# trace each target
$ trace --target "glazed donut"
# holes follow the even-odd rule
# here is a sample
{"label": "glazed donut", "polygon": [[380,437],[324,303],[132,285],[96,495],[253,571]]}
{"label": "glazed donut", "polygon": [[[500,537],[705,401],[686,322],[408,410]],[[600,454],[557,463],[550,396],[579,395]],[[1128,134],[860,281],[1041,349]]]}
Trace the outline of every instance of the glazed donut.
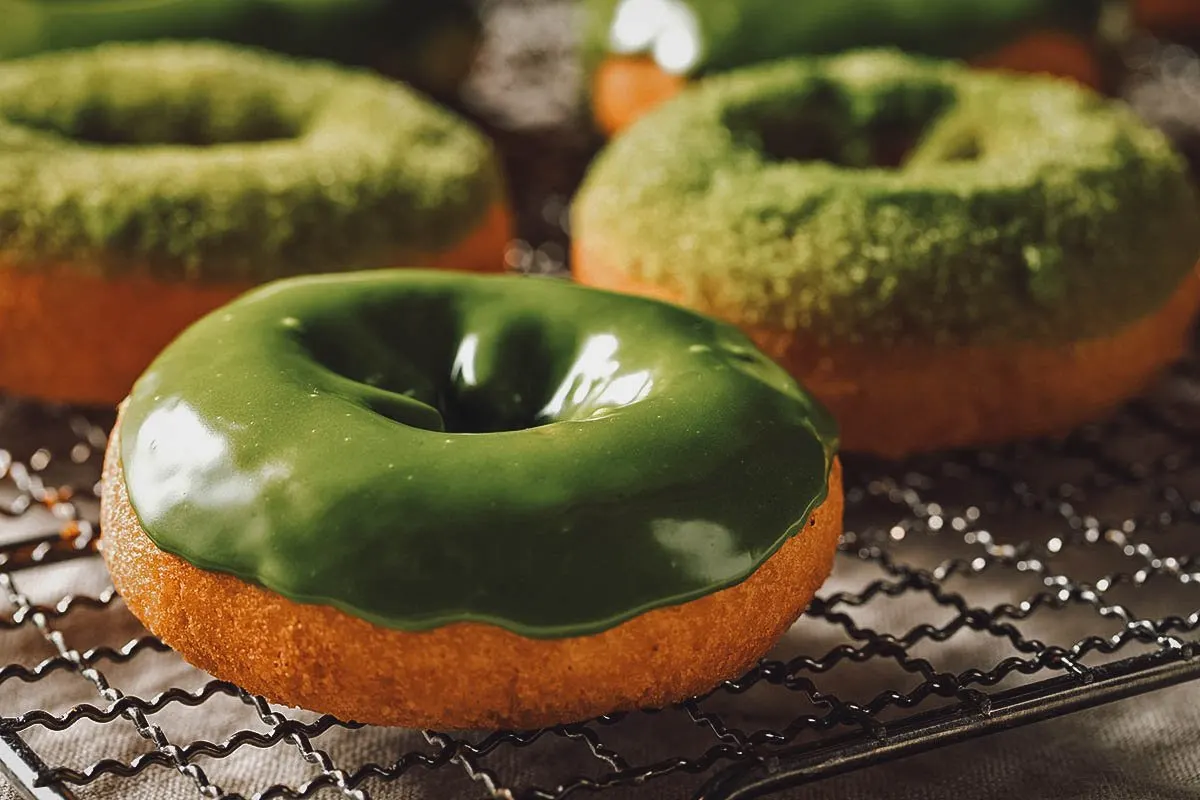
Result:
{"label": "glazed donut", "polygon": [[1124,105],[1061,81],[984,73],[889,52],[868,52],[824,59],[795,60],[715,78],[639,122],[596,159],[572,207],[573,271],[582,283],[675,301],[736,323],[830,408],[842,427],[844,449],[889,456],[1059,432],[1108,408],[1141,389],[1160,368],[1181,354],[1200,295],[1193,267],[1200,252],[1199,211],[1180,159],[1161,134],[1142,125]]}
{"label": "glazed donut", "polygon": [[406,270],[294,279],[255,291],[198,322],[167,348],[135,386],[110,440],[102,501],[103,555],[128,607],[157,635],[200,668],[277,701],[364,722],[417,727],[535,727],[680,700],[741,674],[796,620],[830,570],[841,526],[841,492],[833,421],[789,377],[734,328],[667,304],[591,290],[553,279],[470,276]]}
{"label": "glazed donut", "polygon": [[451,95],[469,72],[481,37],[481,26],[471,4],[462,0],[253,0],[76,0],[4,0],[0,30],[0,59],[23,57],[50,51],[88,47],[107,42],[131,42],[163,39],[184,40],[208,39],[264,48],[299,57],[326,59],[352,66],[370,67],[437,95]]}
{"label": "glazed donut", "polygon": [[252,286],[278,277],[327,269],[349,270],[407,263],[499,271],[511,227],[501,172],[490,144],[468,124],[397,84],[359,73],[213,44],[119,45],[40,56],[0,65],[0,390],[60,401],[117,403],[159,350],[190,322]]}
{"label": "glazed donut", "polygon": [[693,78],[785,57],[833,53],[860,48],[891,46],[922,55],[971,59],[978,67],[1064,76],[1097,88],[1104,78],[1093,40],[1100,16],[1101,0],[922,0],[918,5],[911,0],[741,0],[734,5],[724,0],[589,0],[584,34],[586,66],[591,75],[590,92],[594,116],[601,130],[611,135],[678,92]]}

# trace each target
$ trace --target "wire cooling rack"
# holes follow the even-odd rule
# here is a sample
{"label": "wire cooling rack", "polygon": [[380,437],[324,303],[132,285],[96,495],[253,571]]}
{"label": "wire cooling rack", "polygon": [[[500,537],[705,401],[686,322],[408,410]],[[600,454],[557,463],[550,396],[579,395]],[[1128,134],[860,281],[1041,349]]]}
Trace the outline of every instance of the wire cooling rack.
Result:
{"label": "wire cooling rack", "polygon": [[[122,790],[169,775],[185,781],[174,796],[229,797],[385,797],[444,785],[448,772],[470,781],[453,795],[555,799],[594,789],[676,782],[682,797],[744,798],[1200,677],[1194,634],[1200,621],[1200,459],[1200,364],[1189,360],[1151,396],[1061,442],[1034,442],[996,451],[920,459],[899,467],[849,459],[847,529],[833,579],[782,645],[745,676],[673,709],[619,715],[543,731],[478,734],[374,729],[283,709],[185,666],[159,641],[141,631],[103,579],[103,567],[92,554],[95,481],[108,417],[8,402],[0,412],[0,512],[6,516],[0,554],[0,653],[29,650],[28,637],[43,640],[45,659],[0,665],[0,769],[31,798],[65,798],[116,782]],[[230,788],[220,781],[221,763],[252,751],[264,765],[260,784]],[[887,629],[862,625],[864,608]]]}
{"label": "wire cooling rack", "polygon": [[[623,714],[541,731],[480,733],[381,729],[277,706],[191,668],[137,624],[114,593],[95,551],[96,487],[110,414],[0,400],[0,774],[24,798],[192,797],[217,798],[563,798],[602,790],[604,796],[724,800],[757,796],[1200,677],[1196,638],[1200,613],[1200,363],[1194,356],[1178,366],[1147,397],[1065,439],[921,458],[902,465],[847,459],[847,528],[833,576],[786,639],[746,676],[671,709]],[[507,160],[521,229],[506,258],[514,271],[561,274],[567,253],[566,202],[598,142],[570,117],[577,98],[571,42],[562,35],[571,0],[498,0],[492,4],[484,68],[471,86],[475,110],[497,139]],[[1130,98],[1148,117],[1181,137],[1200,126],[1200,87],[1190,78],[1200,62],[1183,50],[1144,41],[1136,51]]]}

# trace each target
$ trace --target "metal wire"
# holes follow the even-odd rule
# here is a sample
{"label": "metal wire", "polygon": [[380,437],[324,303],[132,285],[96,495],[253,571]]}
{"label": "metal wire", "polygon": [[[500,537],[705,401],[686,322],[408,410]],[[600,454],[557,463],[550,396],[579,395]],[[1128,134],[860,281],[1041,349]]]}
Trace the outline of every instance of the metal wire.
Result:
{"label": "metal wire", "polygon": [[[254,797],[312,797],[324,789],[361,800],[420,767],[422,776],[458,768],[490,798],[562,798],[583,790],[633,785],[691,775],[714,776],[703,797],[745,797],[850,769],[1200,676],[1193,638],[1200,623],[1200,602],[1147,617],[1134,604],[1166,583],[1189,587],[1200,581],[1200,543],[1180,552],[1165,549],[1183,526],[1200,523],[1200,500],[1186,490],[1190,475],[1200,473],[1194,446],[1200,433],[1177,422],[1188,415],[1162,401],[1183,394],[1200,411],[1200,365],[1189,361],[1178,368],[1155,399],[1140,401],[1102,425],[1086,428],[1062,442],[1038,442],[990,452],[921,459],[899,467],[848,460],[848,526],[837,570],[852,564],[876,566],[876,577],[820,595],[806,615],[839,628],[843,641],[824,653],[801,652],[764,660],[742,678],[659,715],[627,714],[536,732],[497,732],[479,740],[436,731],[421,732],[431,751],[413,751],[346,769],[312,740],[334,727],[362,730],[325,716],[305,723],[230,684],[212,679],[191,690],[168,686],[149,698],[125,693],[107,676],[108,665],[127,664],[143,652],[170,652],[151,635],[82,650],[69,643],[60,625],[81,612],[110,617],[128,614],[112,591],[62,596],[51,604],[32,602],[24,589],[32,567],[55,570],[91,557],[91,543],[68,524],[54,540],[42,533],[24,534],[0,545],[0,593],[12,610],[0,619],[0,638],[29,628],[51,645],[54,655],[35,665],[0,663],[0,689],[12,682],[35,684],[67,672],[91,684],[98,699],[58,713],[38,708],[0,708],[0,764],[33,796],[62,797],[107,777],[135,782],[154,768],[170,768],[189,779],[200,798],[233,797],[195,759],[225,759],[245,748],[292,749],[320,772],[302,783],[259,786]],[[131,726],[153,749],[127,761],[104,757],[81,769],[41,763],[23,742],[32,729],[68,732],[87,722]],[[239,730],[222,740],[172,741],[152,717],[170,706],[203,708],[220,696],[239,699],[268,730]],[[531,750],[546,738],[572,743],[600,769],[594,774],[562,774],[549,784],[511,786],[493,767],[498,752]],[[52,452],[39,471],[5,449],[5,488],[29,499],[17,521],[38,510],[77,523],[75,512],[53,509],[85,493],[98,465],[98,451],[80,466],[90,470],[77,488],[64,491],[44,478],[58,457]],[[614,726],[636,726],[663,714],[676,716],[709,738],[669,756],[639,762],[610,739]],[[891,633],[862,626],[855,612],[874,603],[897,603],[916,598],[950,615],[937,623],[916,619],[907,631]],[[966,631],[1003,643],[1014,655],[951,672],[937,667],[937,649]],[[875,695],[849,701],[829,678],[851,666],[883,662],[895,665],[915,686],[880,686]],[[765,686],[783,690],[795,711],[781,725],[757,725],[737,708],[741,698]],[[1085,610],[1069,642],[1050,644],[1024,633],[1025,621],[1071,610]],[[971,583],[998,579],[1035,579],[1036,589],[1013,601],[984,607],[971,600]],[[0,420],[0,435],[20,429],[28,438],[79,420],[68,417],[26,423],[41,410],[10,402]],[[1113,454],[1120,442],[1167,441],[1151,459],[1125,460]],[[1127,513],[1111,516],[1091,510],[1121,489],[1138,494]],[[1029,522],[1030,514],[1050,525],[1043,537],[1003,541],[1001,532]],[[1100,570],[1085,579],[1058,567],[1066,555],[1085,553]],[[1066,461],[1086,466],[1075,482],[1046,482],[1038,476]],[[943,544],[955,553],[921,565],[908,560],[908,545],[938,554]]]}

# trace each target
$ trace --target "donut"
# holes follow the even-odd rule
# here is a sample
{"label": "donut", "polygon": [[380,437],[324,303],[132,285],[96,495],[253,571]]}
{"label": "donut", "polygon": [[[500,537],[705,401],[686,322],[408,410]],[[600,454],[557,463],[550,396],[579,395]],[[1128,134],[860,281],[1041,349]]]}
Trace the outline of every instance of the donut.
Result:
{"label": "donut", "polygon": [[844,449],[889,457],[1064,431],[1138,392],[1162,367],[1182,353],[1199,297],[1194,265],[1200,252],[1199,208],[1181,160],[1161,134],[1140,123],[1126,106],[1060,80],[972,71],[955,64],[882,51],[782,62],[717,77],[651,114],[614,141],[595,161],[572,205],[573,273],[580,283],[673,301],[734,322],[830,408],[842,427]]}
{"label": "donut", "polygon": [[439,96],[451,95],[469,72],[481,37],[481,26],[471,4],[463,0],[251,0],[75,0],[5,0],[0,28],[0,59],[18,58],[51,51],[89,47],[106,42],[130,42],[163,39],[184,40],[206,39],[265,48],[298,57],[328,59],[350,66],[369,67]]}
{"label": "donut", "polygon": [[792,625],[829,572],[841,529],[842,502],[834,425],[827,413],[735,328],[668,304],[593,290],[560,280],[402,270],[290,279],[252,292],[195,324],[166,349],[138,381],[111,436],[103,479],[102,550],[116,587],[143,623],[194,665],[271,699],[371,724],[453,728],[535,727],[676,701],[703,692],[749,667]]}
{"label": "donut", "polygon": [[156,354],[186,325],[250,287],[279,277],[316,271],[379,268],[403,263],[499,272],[510,231],[508,204],[498,161],[488,141],[465,122],[395,83],[363,73],[215,44],[118,44],[0,63],[0,389],[21,395],[81,403],[117,403]]}
{"label": "donut", "polygon": [[926,56],[969,59],[980,68],[1051,74],[1070,78],[1094,88],[1102,85],[1103,70],[1093,42],[1102,6],[1101,0],[921,0],[920,4],[909,0],[741,0],[736,4],[721,0],[588,0],[584,37],[593,115],[601,130],[612,135],[654,107],[677,94],[694,78],[785,57],[836,53],[852,49],[890,46]]}

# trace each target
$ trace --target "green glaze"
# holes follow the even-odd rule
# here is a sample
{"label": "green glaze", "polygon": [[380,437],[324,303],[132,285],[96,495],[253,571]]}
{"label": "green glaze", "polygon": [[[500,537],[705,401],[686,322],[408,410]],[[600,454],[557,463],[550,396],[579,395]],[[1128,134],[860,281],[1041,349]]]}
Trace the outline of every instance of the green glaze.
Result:
{"label": "green glaze", "polygon": [[[1160,307],[1200,256],[1200,213],[1181,161],[1161,134],[1146,127],[1124,106],[1060,81],[979,73],[948,62],[927,61],[889,51],[875,51],[830,58],[788,61],[714,77],[639,121],[597,158],[574,203],[571,228],[577,240],[598,250],[608,267],[649,283],[674,287],[687,303],[710,308],[716,281],[723,314],[743,324],[807,331],[824,339],[944,342],[1070,341],[1105,334]],[[891,159],[909,144],[914,146],[897,169],[872,166]]]}
{"label": "green glaze", "polygon": [[487,140],[469,124],[400,85],[363,73],[215,44],[122,44],[46,55],[0,64],[0,263],[36,265],[59,260],[102,273],[138,270],[166,279],[257,281],[304,272],[386,266],[400,253],[424,253],[448,248],[476,228],[504,192],[498,161]]}
{"label": "green glaze", "polygon": [[135,386],[121,422],[121,456],[132,505],[154,543],[200,567],[234,574],[296,600],[331,605],[384,626],[416,631],[459,621],[488,622],[534,638],[592,634],[650,609],[689,600],[743,580],[802,526],[824,497],[837,434],[828,414],[734,328],[670,305],[549,280],[399,270],[294,279],[257,290],[198,322],[163,352]]}
{"label": "green glaze", "polygon": [[[473,56],[480,26],[469,3],[462,0],[197,0],[0,0],[0,59],[22,57],[50,51],[88,47],[107,42],[129,42],[162,39],[188,40],[209,39],[266,48],[295,56],[329,59],[348,65],[380,68],[398,78],[415,81],[428,90],[449,91],[446,76],[464,74]],[[444,50],[440,53],[429,52],[424,43],[437,41]],[[451,67],[444,63],[450,57],[460,62]]]}
{"label": "green glaze", "polygon": [[[666,0],[667,4],[678,6],[690,25],[675,17],[651,39],[682,35],[698,39],[698,55],[686,68],[671,68],[667,71],[695,74],[720,71],[788,56],[835,53],[850,49],[888,46],[927,56],[965,58],[985,54],[1031,31],[1051,29],[1093,33],[1098,23],[1103,0],[736,0]],[[584,47],[587,59],[593,64],[613,49],[614,25],[622,0],[588,0]],[[661,7],[665,0],[623,0],[631,5],[627,14],[641,25],[652,25],[654,7]],[[653,43],[640,51],[653,51]]]}

